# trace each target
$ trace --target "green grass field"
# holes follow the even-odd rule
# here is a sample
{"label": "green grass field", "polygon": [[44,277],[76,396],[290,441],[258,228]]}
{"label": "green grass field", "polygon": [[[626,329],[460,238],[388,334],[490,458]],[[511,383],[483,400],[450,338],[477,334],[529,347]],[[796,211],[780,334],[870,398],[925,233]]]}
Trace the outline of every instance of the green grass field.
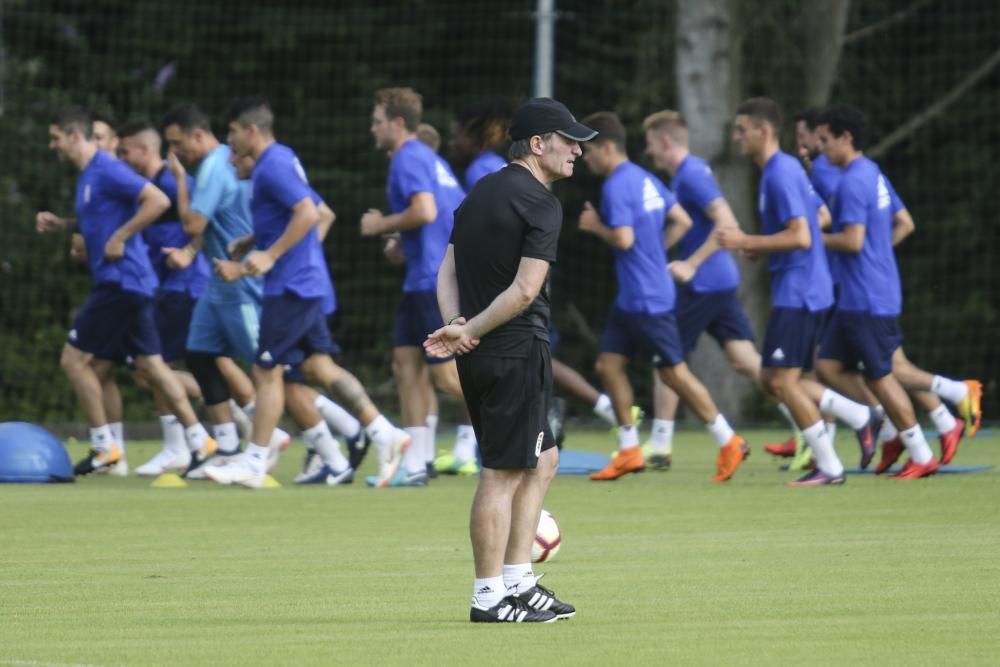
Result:
{"label": "green grass field", "polygon": [[[297,488],[291,484],[303,451],[297,441],[275,474],[284,488],[258,492],[199,483],[175,490],[149,488],[149,479],[86,478],[73,485],[0,486],[0,665],[248,665],[381,665],[896,664],[917,665],[996,664],[1000,658],[1000,479],[996,470],[903,483],[858,474],[841,488],[793,489],[781,486],[790,477],[760,447],[783,432],[750,432],[754,454],[729,485],[711,484],[714,448],[703,433],[679,433],[671,472],[645,472],[606,484],[568,475],[557,478],[545,503],[562,525],[564,544],[558,559],[535,570],[547,573],[543,583],[579,609],[576,619],[541,626],[473,626],[467,622],[472,573],[466,518],[476,479],[441,478],[425,489]],[[1000,464],[1000,438],[985,433],[960,449],[956,464]],[[608,434],[573,433],[566,446],[605,452],[614,447]],[[139,442],[128,447],[131,465],[142,463],[159,445]],[[843,432],[837,446],[849,466],[856,464],[857,448]]]}

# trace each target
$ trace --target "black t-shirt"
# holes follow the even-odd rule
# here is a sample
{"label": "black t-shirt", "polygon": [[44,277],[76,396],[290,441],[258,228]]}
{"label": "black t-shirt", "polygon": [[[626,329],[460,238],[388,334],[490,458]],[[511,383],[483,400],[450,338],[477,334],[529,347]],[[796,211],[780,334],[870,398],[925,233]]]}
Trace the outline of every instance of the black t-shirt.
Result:
{"label": "black t-shirt", "polygon": [[[493,300],[513,283],[522,257],[545,260],[552,264],[556,260],[558,239],[562,223],[562,209],[559,200],[550,192],[524,167],[512,164],[479,180],[456,212],[451,239],[454,250],[461,314],[469,319],[486,309]],[[549,303],[547,295],[543,289],[530,306],[521,313],[484,336],[474,354],[521,357],[526,355],[534,338],[548,341]]]}

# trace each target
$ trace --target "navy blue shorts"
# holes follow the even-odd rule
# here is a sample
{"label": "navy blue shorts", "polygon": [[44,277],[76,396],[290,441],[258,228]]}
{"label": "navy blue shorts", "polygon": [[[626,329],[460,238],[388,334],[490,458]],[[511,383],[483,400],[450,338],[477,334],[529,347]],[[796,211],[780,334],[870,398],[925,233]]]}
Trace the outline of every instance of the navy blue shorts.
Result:
{"label": "navy blue shorts", "polygon": [[[423,344],[429,334],[444,326],[435,290],[425,290],[424,291],[404,292],[397,308],[393,343],[393,347],[418,347],[423,351]],[[448,362],[455,357],[441,358],[425,355],[428,364],[436,364]]]}
{"label": "navy blue shorts", "polygon": [[684,354],[688,357],[695,348],[701,334],[707,332],[721,345],[731,340],[742,340],[753,341],[753,330],[735,290],[719,292],[698,293],[689,286],[679,286],[677,290],[676,306],[674,311],[680,332]]}
{"label": "navy blue shorts", "polygon": [[263,368],[273,368],[279,365],[298,366],[310,356],[317,353],[332,355],[339,354],[340,349],[331,338],[320,298],[304,299],[288,293],[277,296],[269,296],[264,298],[261,316],[259,350],[254,364]]}
{"label": "navy blue shorts", "polygon": [[160,354],[161,346],[155,320],[154,301],[149,296],[125,290],[116,284],[103,283],[96,285],[76,317],[67,339],[69,344],[100,359],[115,361],[122,359],[124,350],[130,354],[148,356]]}
{"label": "navy blue shorts", "polygon": [[601,343],[601,351],[632,357],[639,353],[652,354],[655,367],[674,367],[684,362],[684,355],[676,318],[673,312],[652,313],[640,312],[627,312],[614,305],[609,313]]}
{"label": "navy blue shorts", "polygon": [[840,361],[845,368],[858,370],[867,378],[875,380],[883,378],[892,372],[892,354],[903,344],[903,337],[896,318],[889,316],[877,316],[864,312],[836,311],[830,320],[823,337],[819,358]]}
{"label": "navy blue shorts", "polygon": [[161,342],[162,356],[165,361],[169,362],[181,359],[185,356],[188,333],[195,305],[197,300],[188,294],[180,292],[159,292],[155,299],[155,316],[157,328]]}
{"label": "navy blue shorts", "polygon": [[827,318],[827,311],[811,312],[805,308],[799,309],[779,307],[772,309],[769,320],[762,349],[762,366],[772,368],[799,368],[807,372],[813,369],[815,352]]}

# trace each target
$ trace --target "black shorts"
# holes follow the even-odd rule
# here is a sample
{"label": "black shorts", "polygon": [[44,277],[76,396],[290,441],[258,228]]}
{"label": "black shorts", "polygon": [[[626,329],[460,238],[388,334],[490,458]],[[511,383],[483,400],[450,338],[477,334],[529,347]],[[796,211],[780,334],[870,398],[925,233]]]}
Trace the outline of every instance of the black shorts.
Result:
{"label": "black shorts", "polygon": [[547,341],[535,339],[525,358],[499,357],[473,354],[458,356],[457,368],[466,403],[479,444],[483,467],[493,469],[535,469],[541,452],[556,446],[547,418],[552,391],[552,372],[549,346]]}

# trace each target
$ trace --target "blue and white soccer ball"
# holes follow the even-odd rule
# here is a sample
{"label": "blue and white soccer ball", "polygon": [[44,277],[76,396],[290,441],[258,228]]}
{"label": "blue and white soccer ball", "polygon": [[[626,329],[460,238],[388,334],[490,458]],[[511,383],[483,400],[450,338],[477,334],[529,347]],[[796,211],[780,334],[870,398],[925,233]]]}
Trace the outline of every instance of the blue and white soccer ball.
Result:
{"label": "blue and white soccer ball", "polygon": [[561,534],[559,526],[552,514],[546,510],[542,509],[536,534],[532,547],[532,563],[538,563],[554,560],[561,547]]}

